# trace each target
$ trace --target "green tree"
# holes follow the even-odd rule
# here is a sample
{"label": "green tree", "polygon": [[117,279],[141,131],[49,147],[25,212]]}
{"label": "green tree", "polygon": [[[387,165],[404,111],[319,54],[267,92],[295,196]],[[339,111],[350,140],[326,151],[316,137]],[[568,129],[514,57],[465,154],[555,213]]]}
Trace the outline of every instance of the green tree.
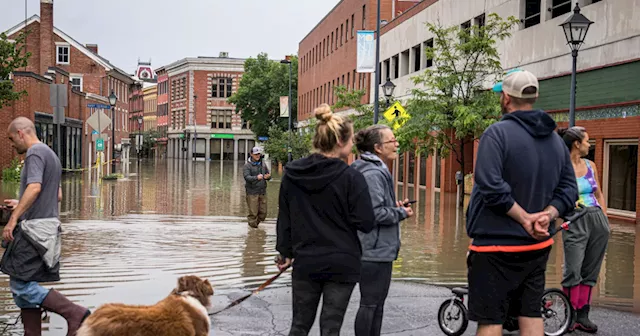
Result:
{"label": "green tree", "polygon": [[[350,116],[354,124],[354,133],[369,126],[373,125],[374,108],[372,104],[362,104],[362,97],[365,95],[366,91],[362,89],[358,90],[349,90],[344,86],[335,86],[336,103],[332,106],[332,110],[336,110],[344,108],[350,108],[356,111],[356,113]],[[381,116],[379,116],[378,124],[386,124],[392,126]],[[380,105],[381,109],[386,105],[386,101],[380,100]],[[389,102],[393,104],[394,100]]]}
{"label": "green tree", "polygon": [[[248,58],[244,65],[245,71],[240,82],[238,91],[229,98],[229,102],[236,105],[236,109],[241,112],[243,119],[251,122],[252,131],[259,136],[267,135],[272,125],[284,130],[288,128],[288,118],[280,118],[280,97],[289,95],[289,65],[280,63],[279,61],[269,60],[266,53],[260,53],[256,58]],[[292,76],[292,123],[295,123],[297,107],[298,60],[297,56],[291,56]]]}
{"label": "green tree", "polygon": [[[287,149],[289,142],[289,132],[283,130],[279,127],[273,125],[268,131],[269,137],[265,144],[265,151],[269,154],[271,159],[275,161],[284,163],[287,162],[288,157],[287,153]],[[302,135],[298,132],[291,132],[291,142],[292,158],[295,160],[307,156],[311,152],[313,132],[302,132]]]}
{"label": "green tree", "polygon": [[413,97],[408,103],[408,110],[411,116],[399,130],[397,135],[403,151],[415,151],[432,154],[439,152],[443,158],[453,153],[464,173],[464,152],[471,149],[465,145],[472,145],[487,127],[498,120],[501,114],[498,98],[493,92],[485,89],[486,83],[501,78],[503,71],[495,44],[511,35],[511,30],[518,21],[514,16],[504,19],[494,13],[488,15],[485,25],[463,28],[457,25],[446,29],[439,24],[427,23],[427,27],[433,36],[434,46],[426,49],[426,57],[433,60],[433,67],[412,79],[418,88],[412,90]]}
{"label": "green tree", "polygon": [[27,34],[21,32],[15,40],[15,42],[10,42],[5,33],[0,33],[0,109],[4,106],[9,105],[14,101],[20,98],[21,96],[26,95],[26,91],[14,91],[13,81],[9,80],[9,75],[17,69],[27,66],[29,57],[31,56],[31,52],[26,52],[26,43],[25,43]]}

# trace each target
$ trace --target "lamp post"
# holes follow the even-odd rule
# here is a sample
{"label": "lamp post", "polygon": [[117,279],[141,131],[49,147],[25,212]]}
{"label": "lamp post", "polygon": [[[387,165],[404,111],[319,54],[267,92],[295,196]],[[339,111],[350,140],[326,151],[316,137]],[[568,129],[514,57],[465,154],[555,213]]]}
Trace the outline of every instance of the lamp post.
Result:
{"label": "lamp post", "polygon": [[387,107],[387,109],[390,105],[390,99],[393,95],[394,89],[395,91],[396,86],[392,81],[391,82],[389,77],[388,76],[386,83],[382,86],[384,95],[386,99]]}
{"label": "lamp post", "polygon": [[289,84],[288,109],[288,131],[289,135],[288,148],[288,163],[292,161],[291,140],[292,118],[291,112],[292,108],[292,97],[291,99],[292,93],[292,63],[290,59],[286,59],[281,61],[282,64],[289,64]]}
{"label": "lamp post", "polygon": [[570,97],[569,120],[569,127],[575,126],[575,111],[576,89],[576,72],[578,51],[583,43],[588,30],[590,26],[593,22],[580,13],[579,5],[576,3],[573,13],[567,20],[560,25],[563,28],[566,39],[572,51],[572,72]]}
{"label": "lamp post", "polygon": [[140,155],[141,155],[143,139],[142,138],[141,128],[143,121],[143,117],[139,115],[137,120],[138,122],[138,130],[139,130],[138,134],[138,138],[136,142],[138,149],[138,164],[140,160]]}
{"label": "lamp post", "polygon": [[196,103],[197,95],[194,94],[193,98],[194,100],[194,104],[193,111],[191,117],[191,123],[193,128],[193,132],[194,136],[192,140],[193,144],[192,145],[192,161],[196,161],[196,145],[197,139],[196,122],[195,118],[196,112]]}
{"label": "lamp post", "polygon": [[378,123],[379,107],[379,95],[380,71],[381,69],[379,65],[380,61],[380,24],[381,20],[380,13],[381,0],[377,0],[377,8],[376,31],[376,49],[375,66],[375,70],[374,107],[374,119],[373,123],[376,124]]}
{"label": "lamp post", "polygon": [[112,91],[108,98],[110,106],[111,106],[112,114],[112,122],[111,126],[112,130],[112,137],[111,141],[112,147],[111,160],[112,158],[112,174],[115,174],[115,126],[114,128],[115,122],[115,108],[117,101],[117,97],[114,92],[113,89]]}

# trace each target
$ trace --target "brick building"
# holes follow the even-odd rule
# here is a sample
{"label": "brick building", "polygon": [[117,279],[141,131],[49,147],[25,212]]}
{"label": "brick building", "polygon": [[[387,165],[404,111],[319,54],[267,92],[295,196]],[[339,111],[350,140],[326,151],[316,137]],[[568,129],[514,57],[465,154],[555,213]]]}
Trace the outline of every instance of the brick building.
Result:
{"label": "brick building", "polygon": [[[231,58],[225,53],[221,53],[219,57],[208,57],[186,58],[157,69],[161,85],[166,83],[168,103],[164,103],[166,98],[158,99],[158,113],[165,113],[162,106],[167,105],[168,133],[167,157],[183,159],[244,160],[247,156],[248,150],[255,144],[254,135],[248,123],[243,121],[239,112],[227,100],[237,89],[244,70],[244,59]],[[165,92],[162,85],[159,92]]]}
{"label": "brick building", "polygon": [[168,141],[169,111],[169,103],[168,87],[169,83],[166,69],[162,69],[157,72],[158,77],[157,78],[158,85],[157,92],[157,130],[159,134],[159,137],[156,142],[157,144],[157,154],[161,156],[166,154]]}
{"label": "brick building", "polygon": [[[333,104],[337,101],[333,88],[337,86],[345,86],[349,89],[366,89],[366,94],[362,102],[369,102],[369,90],[372,74],[356,72],[357,41],[356,34],[358,30],[376,30],[377,0],[342,0],[319,22],[299,44],[298,95],[298,121],[303,126],[306,120],[313,116],[313,109],[323,103]],[[381,21],[390,21],[396,16],[414,5],[419,1],[393,0],[381,0]]]}
{"label": "brick building", "polygon": [[[33,53],[24,71],[15,72],[12,77],[18,89],[25,88],[29,94],[11,107],[0,110],[0,120],[4,122],[18,116],[24,116],[34,120],[41,140],[55,149],[56,127],[52,123],[52,110],[49,106],[49,97],[48,84],[53,83],[69,85],[69,107],[65,109],[66,123],[61,127],[62,137],[62,153],[59,154],[64,168],[77,168],[91,164],[94,148],[91,139],[91,130],[85,126],[85,121],[95,110],[87,108],[87,104],[95,103],[108,104],[107,97],[113,90],[118,97],[113,124],[115,128],[115,143],[119,144],[122,138],[128,138],[128,126],[126,122],[129,109],[129,86],[134,83],[132,77],[99,55],[98,46],[94,44],[83,45],[54,26],[54,7],[53,0],[40,0],[40,16],[35,15],[11,28],[6,33],[10,40],[15,38],[26,26],[29,33],[26,44],[28,52]],[[0,158],[0,166],[5,167],[15,154],[4,153]],[[111,129],[105,130],[110,139],[105,142],[105,148],[111,148]],[[6,137],[6,128],[2,128],[0,136]],[[105,151],[106,159],[110,159],[111,151]],[[110,117],[112,112],[105,111]]]}
{"label": "brick building", "polygon": [[143,88],[143,99],[144,103],[143,118],[143,123],[142,127],[143,131],[148,132],[157,130],[157,109],[158,105],[157,92],[157,85],[145,84],[146,87]]}
{"label": "brick building", "polygon": [[[560,24],[568,18],[576,2],[580,4],[582,14],[593,21],[577,59],[576,125],[586,127],[592,143],[590,158],[596,163],[600,181],[609,210],[609,216],[637,222],[636,212],[640,204],[637,196],[640,191],[638,163],[640,136],[640,85],[636,77],[640,70],[640,60],[637,52],[640,48],[640,26],[636,24],[640,19],[636,0],[580,0],[576,1],[552,0],[512,0],[487,3],[469,0],[454,0],[446,1],[424,0],[383,27],[381,31],[381,66],[383,78],[390,77],[396,86],[395,95],[401,101],[411,99],[411,90],[415,88],[412,78],[434,65],[424,57],[424,48],[432,43],[433,36],[424,26],[425,22],[439,21],[444,26],[458,25],[463,26],[482,25],[488,13],[496,13],[504,18],[512,15],[522,20],[514,30],[511,37],[497,45],[503,67],[507,70],[518,67],[531,71],[540,79],[540,95],[536,107],[546,110],[562,126],[567,126],[570,91],[571,52]],[[455,172],[461,169],[454,158],[427,157],[406,153],[395,165],[396,175],[402,186],[404,195],[417,195],[422,188],[435,188],[447,192],[456,191]],[[471,168],[474,161],[474,151],[468,150],[465,156],[465,166]]]}

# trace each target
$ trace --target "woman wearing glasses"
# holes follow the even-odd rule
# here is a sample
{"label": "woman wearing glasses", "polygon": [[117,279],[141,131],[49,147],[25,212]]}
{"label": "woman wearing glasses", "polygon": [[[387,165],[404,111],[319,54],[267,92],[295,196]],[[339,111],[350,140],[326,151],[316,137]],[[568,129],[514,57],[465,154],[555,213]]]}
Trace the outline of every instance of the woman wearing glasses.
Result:
{"label": "woman wearing glasses", "polygon": [[355,139],[356,146],[360,154],[360,158],[353,163],[352,167],[361,172],[367,181],[375,216],[374,229],[368,233],[358,232],[363,251],[360,286],[361,297],[360,304],[355,323],[355,330],[356,336],[380,336],[384,304],[386,299],[391,281],[393,261],[397,259],[400,246],[400,231],[399,222],[413,215],[413,211],[409,205],[405,206],[408,199],[403,202],[396,201],[393,179],[388,168],[385,163],[396,159],[399,145],[391,129],[385,125],[373,125],[357,133]]}

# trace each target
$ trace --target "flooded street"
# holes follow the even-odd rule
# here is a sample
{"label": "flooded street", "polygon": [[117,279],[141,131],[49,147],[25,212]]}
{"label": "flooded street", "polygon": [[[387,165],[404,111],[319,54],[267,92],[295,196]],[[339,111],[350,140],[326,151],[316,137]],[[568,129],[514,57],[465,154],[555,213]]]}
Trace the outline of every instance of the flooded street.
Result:
{"label": "flooded street", "polygon": [[[275,220],[280,176],[275,172],[268,188],[268,220],[257,229],[249,229],[245,221],[246,209],[242,162],[196,162],[170,160],[166,161],[143,161],[138,176],[135,160],[131,166],[132,176],[118,181],[91,182],[87,175],[69,175],[64,178],[61,212],[63,222],[62,281],[50,285],[76,301],[93,309],[104,303],[154,304],[174,289],[177,276],[192,274],[208,278],[213,284],[217,294],[255,288],[278,271],[273,264],[275,253]],[[402,246],[399,259],[394,265],[394,278],[446,285],[467,283],[465,257],[469,241],[465,231],[463,213],[455,208],[455,195],[443,194],[429,190],[420,190],[416,216],[402,224]],[[596,304],[623,310],[640,313],[640,234],[634,225],[612,223],[612,234],[596,292]],[[13,322],[18,313],[8,288],[8,278],[4,274],[0,278],[0,322]],[[561,238],[558,234],[549,262],[547,287],[559,286],[562,270]],[[46,335],[63,335],[64,320],[56,315],[51,315]],[[1,198],[15,198],[17,185],[2,185]],[[291,273],[286,273],[271,286],[283,286],[289,283]]]}

